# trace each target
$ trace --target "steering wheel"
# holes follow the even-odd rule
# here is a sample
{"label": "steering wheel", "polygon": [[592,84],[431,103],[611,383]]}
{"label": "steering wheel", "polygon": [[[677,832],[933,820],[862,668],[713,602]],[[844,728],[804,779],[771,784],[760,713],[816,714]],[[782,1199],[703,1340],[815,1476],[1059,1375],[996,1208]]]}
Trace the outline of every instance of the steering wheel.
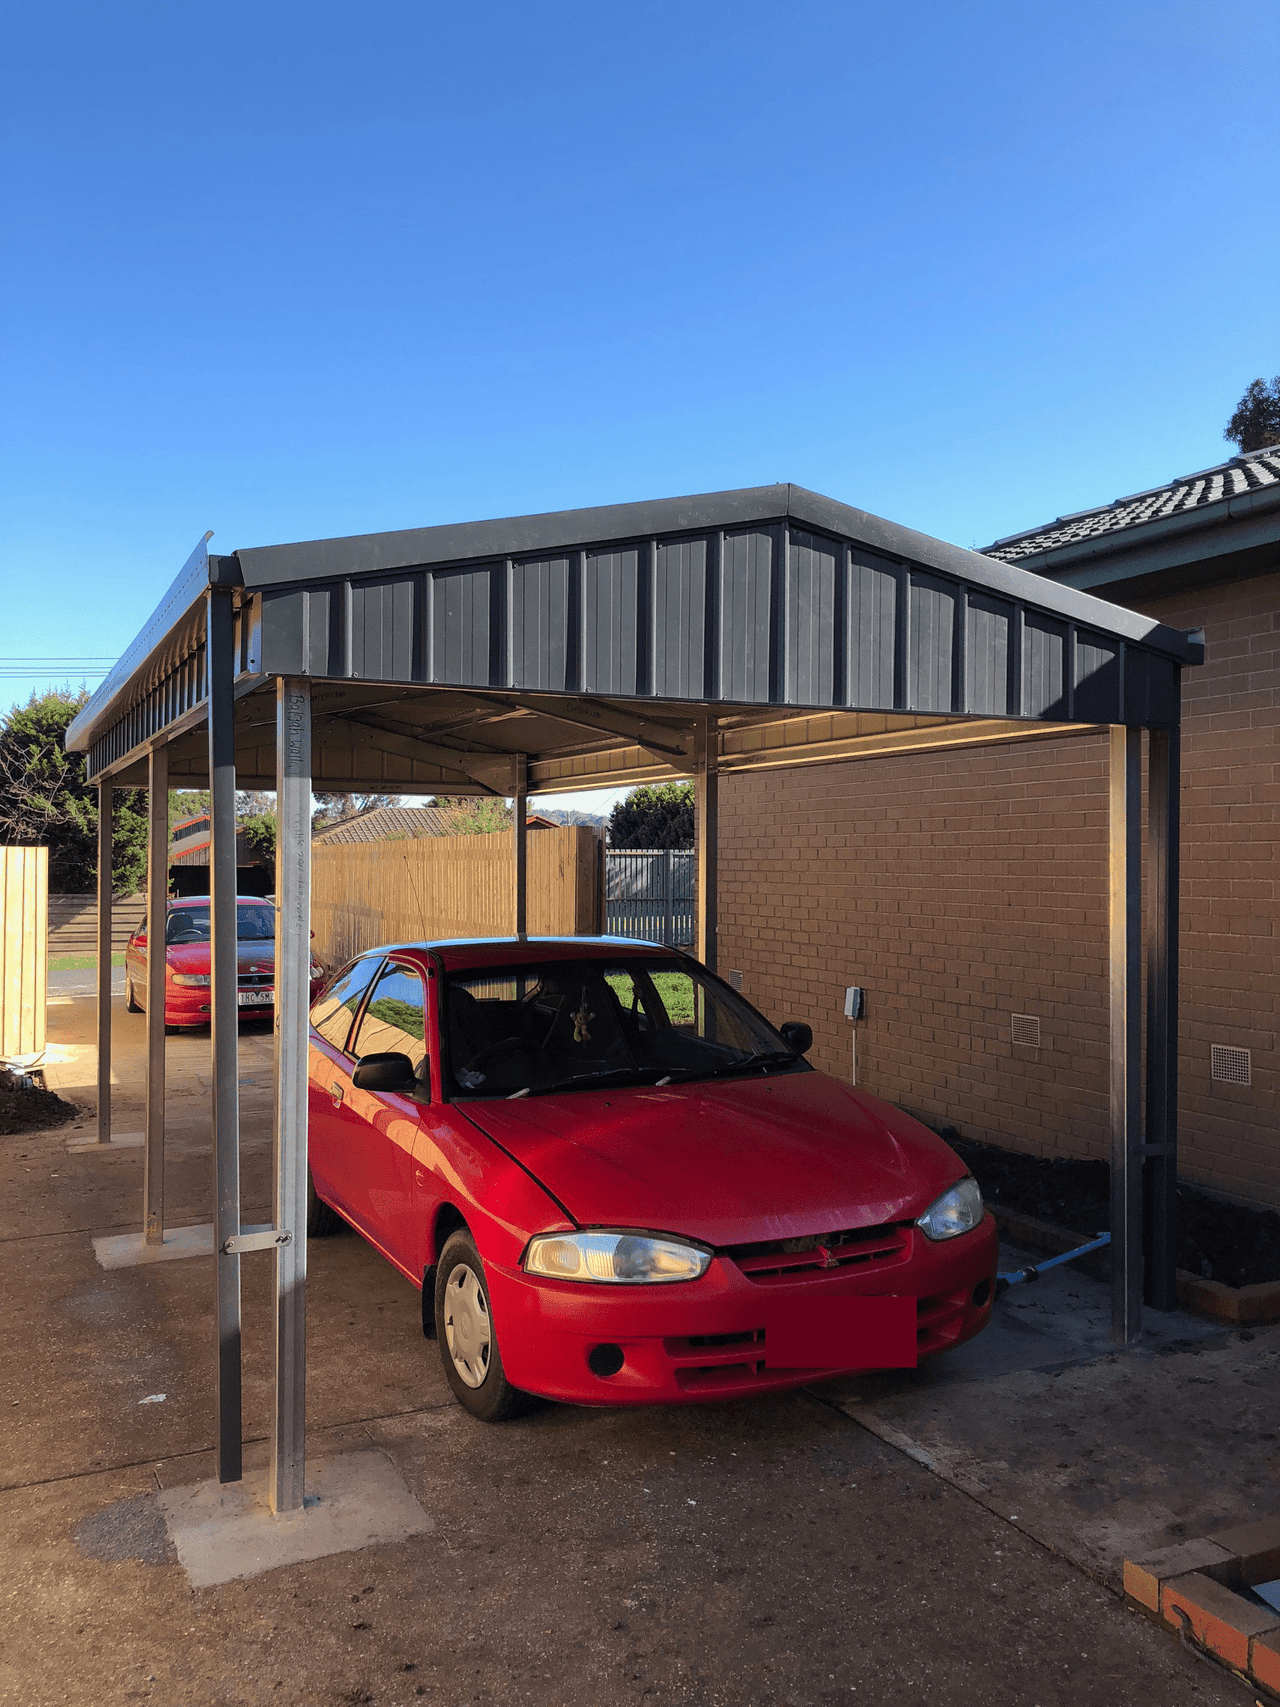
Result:
{"label": "steering wheel", "polygon": [[465,1064],[465,1071],[476,1071],[484,1067],[493,1059],[502,1053],[514,1050],[526,1054],[533,1053],[537,1050],[524,1039],[517,1036],[512,1036],[487,1046],[480,1051]]}

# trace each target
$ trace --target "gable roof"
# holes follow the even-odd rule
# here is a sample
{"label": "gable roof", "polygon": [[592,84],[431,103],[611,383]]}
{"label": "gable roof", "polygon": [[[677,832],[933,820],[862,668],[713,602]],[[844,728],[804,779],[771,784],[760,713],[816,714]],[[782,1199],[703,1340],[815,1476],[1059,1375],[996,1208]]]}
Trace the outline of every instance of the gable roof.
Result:
{"label": "gable roof", "polygon": [[396,838],[416,839],[422,837],[453,833],[453,821],[462,809],[455,807],[424,807],[418,808],[380,807],[317,829],[313,834],[313,843],[336,844],[364,843]]}
{"label": "gable roof", "polygon": [[[1189,517],[1208,523],[1219,518],[1218,506],[1237,515],[1233,502],[1258,494],[1265,500],[1280,500],[1280,444],[1237,456],[1221,464],[1089,510],[1058,517],[1054,522],[1007,536],[982,549],[984,555],[1015,565],[1060,550],[1168,518]],[[1117,547],[1129,542],[1116,540]],[[1257,499],[1247,505],[1257,507]]]}

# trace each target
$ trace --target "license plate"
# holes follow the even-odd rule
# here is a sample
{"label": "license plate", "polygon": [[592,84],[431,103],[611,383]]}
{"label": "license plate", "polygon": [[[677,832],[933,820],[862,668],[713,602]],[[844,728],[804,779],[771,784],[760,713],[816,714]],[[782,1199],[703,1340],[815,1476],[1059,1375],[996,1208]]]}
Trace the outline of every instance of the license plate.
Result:
{"label": "license plate", "polygon": [[765,1322],[765,1367],[773,1369],[878,1369],[916,1367],[917,1361],[916,1301],[914,1297],[880,1296],[846,1296],[808,1299],[773,1306]]}
{"label": "license plate", "polygon": [[242,990],[238,992],[238,1003],[242,1006],[251,1006],[272,1005],[274,1001],[274,992],[272,988],[254,990]]}

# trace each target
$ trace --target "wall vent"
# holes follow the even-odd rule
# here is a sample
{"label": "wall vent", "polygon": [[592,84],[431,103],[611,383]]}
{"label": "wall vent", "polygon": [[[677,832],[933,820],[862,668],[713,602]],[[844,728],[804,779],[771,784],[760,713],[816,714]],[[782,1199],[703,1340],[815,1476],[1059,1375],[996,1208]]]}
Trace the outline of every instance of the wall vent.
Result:
{"label": "wall vent", "polygon": [[743,987],[743,972],[740,970],[730,970],[728,973],[728,981],[731,987],[737,992],[741,992]]}
{"label": "wall vent", "polygon": [[1246,1049],[1213,1044],[1211,1048],[1211,1081],[1247,1086],[1251,1084],[1251,1052]]}
{"label": "wall vent", "polygon": [[1039,1017],[1022,1014],[1012,1014],[1011,1019],[1011,1040],[1013,1044],[1039,1048],[1041,1042]]}

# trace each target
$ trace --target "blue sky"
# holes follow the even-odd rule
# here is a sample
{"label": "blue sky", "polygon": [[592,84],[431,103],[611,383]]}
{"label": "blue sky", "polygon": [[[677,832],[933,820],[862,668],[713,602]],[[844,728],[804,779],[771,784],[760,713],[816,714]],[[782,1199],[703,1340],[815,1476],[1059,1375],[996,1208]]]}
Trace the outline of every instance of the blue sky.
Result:
{"label": "blue sky", "polygon": [[[6,259],[0,273],[0,562],[11,656],[114,656],[127,644],[206,527],[215,549],[789,480],[970,546],[1223,459],[1222,426],[1248,380],[1280,371],[1274,285],[1280,245],[1275,186],[1280,13],[1236,0],[1039,4],[595,4],[162,4],[40,2],[6,7],[0,81]],[[10,673],[0,680],[0,709],[38,683]]]}

